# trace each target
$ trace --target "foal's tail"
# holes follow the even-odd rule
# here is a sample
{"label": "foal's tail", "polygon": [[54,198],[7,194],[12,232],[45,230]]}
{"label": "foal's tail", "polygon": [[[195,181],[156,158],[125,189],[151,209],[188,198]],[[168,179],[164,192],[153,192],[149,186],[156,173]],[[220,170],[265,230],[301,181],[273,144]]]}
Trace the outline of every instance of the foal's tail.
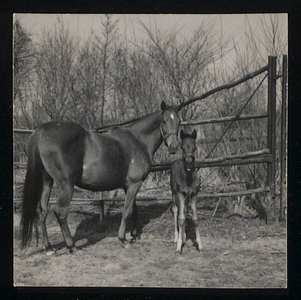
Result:
{"label": "foal's tail", "polygon": [[43,188],[43,172],[44,168],[41,160],[39,151],[37,145],[37,136],[35,132],[31,137],[29,141],[28,148],[28,158],[27,169],[23,194],[22,215],[21,222],[22,248],[26,247],[31,239],[32,235],[32,230],[33,226],[37,221],[37,215],[36,211],[37,205],[41,197],[42,192]]}

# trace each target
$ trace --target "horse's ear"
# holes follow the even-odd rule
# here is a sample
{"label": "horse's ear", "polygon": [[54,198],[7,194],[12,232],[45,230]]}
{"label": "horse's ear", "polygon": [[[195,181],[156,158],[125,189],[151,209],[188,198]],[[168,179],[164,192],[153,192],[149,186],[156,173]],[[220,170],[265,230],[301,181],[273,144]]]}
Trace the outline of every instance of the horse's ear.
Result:
{"label": "horse's ear", "polygon": [[182,130],[181,129],[180,135],[181,139],[184,139],[185,137],[185,132]]}
{"label": "horse's ear", "polygon": [[195,129],[194,130],[192,134],[193,139],[196,139],[197,135],[197,133]]}
{"label": "horse's ear", "polygon": [[161,103],[161,107],[162,111],[165,111],[167,109],[167,105],[166,104],[164,101],[164,99]]}

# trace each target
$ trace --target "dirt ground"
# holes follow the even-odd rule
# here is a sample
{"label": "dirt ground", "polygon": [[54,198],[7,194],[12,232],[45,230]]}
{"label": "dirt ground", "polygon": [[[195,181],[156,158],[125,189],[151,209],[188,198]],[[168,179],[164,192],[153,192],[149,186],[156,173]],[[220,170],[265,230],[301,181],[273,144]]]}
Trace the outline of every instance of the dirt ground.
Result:
{"label": "dirt ground", "polygon": [[285,288],[287,284],[287,248],[285,224],[275,224],[267,225],[258,219],[252,220],[235,217],[230,218],[212,217],[212,210],[208,210],[204,207],[199,209],[200,229],[204,250],[198,252],[194,244],[194,230],[191,219],[188,217],[186,222],[187,242],[184,247],[182,255],[175,253],[176,246],[173,242],[174,229],[173,222],[173,216],[168,211],[162,220],[162,216],[169,206],[169,202],[144,205],[138,202],[139,214],[139,226],[142,232],[141,239],[136,242],[122,247],[117,238],[117,234],[121,217],[121,206],[112,208],[106,205],[106,214],[104,223],[100,223],[98,211],[91,209],[84,209],[77,206],[71,206],[68,220],[71,232],[79,249],[75,254],[71,254],[64,246],[63,238],[58,224],[54,215],[51,211],[47,219],[49,240],[57,251],[54,255],[47,257],[42,249],[41,241],[37,248],[35,236],[27,250],[20,250],[20,237],[19,232],[20,212],[16,212],[14,218],[15,237],[14,260],[14,286],[42,286],[129,287],[162,287],[205,288]]}

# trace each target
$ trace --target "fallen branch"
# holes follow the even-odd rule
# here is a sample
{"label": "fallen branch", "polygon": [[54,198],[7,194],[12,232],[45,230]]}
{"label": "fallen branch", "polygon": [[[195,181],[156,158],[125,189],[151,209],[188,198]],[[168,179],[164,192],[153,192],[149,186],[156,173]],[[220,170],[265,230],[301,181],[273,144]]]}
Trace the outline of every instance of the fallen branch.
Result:
{"label": "fallen branch", "polygon": [[171,203],[167,210],[164,212],[159,220],[159,224],[161,222],[166,215],[170,209],[172,207],[173,203]]}

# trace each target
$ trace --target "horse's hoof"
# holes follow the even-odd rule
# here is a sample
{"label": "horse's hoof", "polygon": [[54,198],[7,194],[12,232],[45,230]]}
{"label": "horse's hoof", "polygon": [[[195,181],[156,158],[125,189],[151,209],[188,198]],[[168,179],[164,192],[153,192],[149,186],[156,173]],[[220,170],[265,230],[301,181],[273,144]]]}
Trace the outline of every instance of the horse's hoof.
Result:
{"label": "horse's hoof", "polygon": [[74,246],[70,248],[69,249],[70,254],[74,254],[78,251],[77,247]]}
{"label": "horse's hoof", "polygon": [[136,241],[141,239],[141,233],[139,234],[140,233],[133,234],[135,233],[131,233],[132,240],[135,240]]}
{"label": "horse's hoof", "polygon": [[136,242],[137,240],[137,236],[132,236],[131,241],[130,239],[130,244],[132,244]]}
{"label": "horse's hoof", "polygon": [[119,242],[122,248],[123,246],[124,248],[126,241],[127,241],[125,237],[122,238],[118,237]]}
{"label": "horse's hoof", "polygon": [[55,254],[55,251],[53,249],[49,249],[47,250],[46,251],[46,256],[49,257]]}
{"label": "horse's hoof", "polygon": [[122,238],[118,237],[118,240],[123,243],[127,240],[126,239],[125,237]]}

